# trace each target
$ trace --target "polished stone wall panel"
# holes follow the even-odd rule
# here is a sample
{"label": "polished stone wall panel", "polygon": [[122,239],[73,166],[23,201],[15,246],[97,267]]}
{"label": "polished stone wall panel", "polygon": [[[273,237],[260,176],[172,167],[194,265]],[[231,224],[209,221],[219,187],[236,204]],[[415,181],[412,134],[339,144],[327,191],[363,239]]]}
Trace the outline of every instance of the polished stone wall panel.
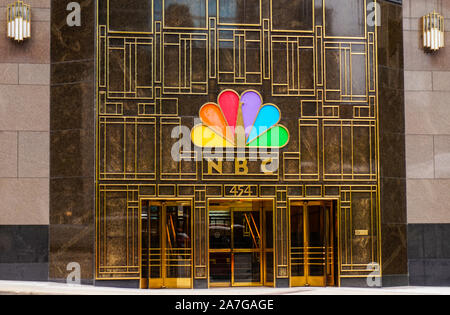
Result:
{"label": "polished stone wall panel", "polygon": [[55,178],[50,181],[50,188],[52,195],[50,207],[52,211],[50,214],[50,225],[60,225],[73,224],[77,225],[88,226],[93,224],[92,207],[92,201],[95,197],[94,183],[90,178],[76,177],[65,177],[60,178]]}
{"label": "polished stone wall panel", "polygon": [[381,22],[378,35],[378,63],[380,88],[379,92],[380,100],[380,157],[381,209],[382,261],[383,285],[393,286],[404,285],[408,283],[407,241],[406,175],[405,152],[405,115],[404,82],[403,73],[404,69],[403,52],[402,6],[384,1],[380,1],[381,9]]}
{"label": "polished stone wall panel", "polygon": [[128,1],[126,2],[118,0],[113,0],[109,2],[109,12],[110,20],[109,28],[114,31],[119,31],[126,30],[132,32],[151,32],[153,28],[152,22],[153,1],[149,0],[143,1]]}
{"label": "polished stone wall panel", "polygon": [[280,30],[311,30],[313,27],[312,16],[313,18],[313,7],[310,1],[305,0],[301,0],[295,3],[291,1],[287,0],[281,0],[279,1],[274,1],[272,4],[272,25],[273,29]]}
{"label": "polished stone wall panel", "polygon": [[408,238],[410,281],[410,285],[425,286],[448,286],[450,282],[448,275],[450,263],[450,247],[447,241],[450,236],[450,228],[448,224],[410,224],[408,227]]}
{"label": "polished stone wall panel", "polygon": [[58,150],[52,151],[50,158],[52,167],[51,168],[51,178],[72,177],[89,177],[88,174],[94,173],[94,157],[89,152],[94,144],[94,134],[92,131],[82,130],[65,130],[61,131],[55,131],[51,133],[51,147],[53,148],[58,147]]}
{"label": "polished stone wall panel", "polygon": [[249,25],[258,25],[261,23],[262,1],[258,0],[219,0],[219,7],[218,11],[219,21],[220,24],[226,24]]}
{"label": "polished stone wall panel", "polygon": [[0,225],[0,279],[4,280],[25,281],[47,281],[48,277],[48,226],[44,225],[40,226],[36,225]]}
{"label": "polished stone wall panel", "polygon": [[68,275],[67,265],[74,262],[80,264],[82,283],[94,284],[93,268],[94,264],[95,236],[94,211],[95,197],[94,181],[95,171],[95,59],[95,18],[96,2],[91,0],[79,1],[81,8],[81,27],[69,27],[65,21],[70,12],[66,10],[67,1],[51,1],[52,5],[51,85],[50,154],[51,167],[50,172],[50,230],[49,278],[53,281],[64,281]]}
{"label": "polished stone wall panel", "polygon": [[81,280],[82,284],[93,284],[93,271],[94,261],[93,256],[95,239],[94,236],[94,227],[93,223],[82,225],[75,222],[72,224],[51,224],[49,230],[50,239],[49,254],[49,277],[50,281],[65,282],[69,274],[72,270],[67,270],[68,265],[72,263],[76,263],[80,265]]}
{"label": "polished stone wall panel", "polygon": [[[374,215],[372,206],[374,201],[368,193],[352,193],[352,214],[351,221],[355,230],[365,230],[372,231],[371,223],[371,219]],[[354,236],[352,242],[353,262],[356,264],[363,264],[372,259],[373,252],[372,251],[372,243],[376,239],[368,236]]]}
{"label": "polished stone wall panel", "polygon": [[8,225],[10,226],[0,225],[0,243],[2,255],[0,258],[0,263],[44,263],[48,262],[48,249],[47,251],[48,237],[47,233],[48,229],[47,226],[20,226]]}
{"label": "polished stone wall panel", "polygon": [[92,82],[74,82],[76,83],[64,84],[56,84],[51,87],[51,106],[52,110],[50,120],[51,131],[80,130],[88,130],[90,125],[92,126],[94,119],[94,108],[85,104],[93,101],[95,93],[92,86]]}
{"label": "polished stone wall panel", "polygon": [[381,170],[381,177],[390,178],[405,178],[406,165],[405,164],[405,135],[398,133],[391,133],[383,132],[380,137],[380,141],[382,145],[380,158],[380,161],[382,161]]}
{"label": "polished stone wall panel", "polygon": [[92,60],[95,52],[94,40],[95,8],[95,1],[91,0],[83,0],[78,2],[81,8],[81,27],[71,27],[67,25],[67,16],[70,12],[66,9],[69,2],[63,1],[51,1],[52,5],[51,10],[51,58],[52,64],[59,62],[65,62],[85,60]]}
{"label": "polished stone wall panel", "polygon": [[[383,254],[383,277],[388,276],[397,275],[407,277],[408,273],[408,259],[407,236],[407,224],[392,224],[382,224],[382,238],[383,240],[381,245]],[[393,283],[392,286],[403,285],[403,283],[397,284]]]}
{"label": "polished stone wall panel", "polygon": [[71,83],[82,83],[86,82],[91,83],[94,79],[94,73],[93,69],[95,66],[94,60],[80,60],[82,61],[65,62],[52,64],[51,71],[52,71],[51,75],[52,85],[64,84]]}
{"label": "polished stone wall panel", "polygon": [[[381,218],[382,220],[382,224],[404,224],[407,219],[407,200],[405,186],[406,188],[406,179],[402,178],[382,178],[381,181],[381,188],[380,188],[383,193],[381,196],[381,208],[390,210],[384,212]],[[393,211],[390,209],[396,209]]]}
{"label": "polished stone wall panel", "polygon": [[365,20],[365,1],[355,0],[342,1],[324,0],[325,14],[325,18],[326,36],[356,36],[363,37],[365,32],[365,26],[363,21]]}

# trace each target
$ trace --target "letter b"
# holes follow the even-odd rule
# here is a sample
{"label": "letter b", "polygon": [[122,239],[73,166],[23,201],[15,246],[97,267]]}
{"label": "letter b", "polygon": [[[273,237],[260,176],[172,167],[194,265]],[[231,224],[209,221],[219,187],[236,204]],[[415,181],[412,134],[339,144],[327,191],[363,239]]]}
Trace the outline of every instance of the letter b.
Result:
{"label": "letter b", "polygon": [[247,167],[248,163],[247,160],[243,159],[236,159],[235,162],[235,174],[238,175],[247,175],[249,171],[248,166]]}

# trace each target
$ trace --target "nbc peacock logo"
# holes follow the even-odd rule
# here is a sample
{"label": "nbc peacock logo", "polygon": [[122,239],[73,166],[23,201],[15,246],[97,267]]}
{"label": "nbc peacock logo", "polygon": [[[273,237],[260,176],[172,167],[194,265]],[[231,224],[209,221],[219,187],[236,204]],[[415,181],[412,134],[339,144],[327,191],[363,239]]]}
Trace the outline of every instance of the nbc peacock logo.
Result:
{"label": "nbc peacock logo", "polygon": [[200,110],[199,114],[201,123],[195,126],[191,133],[192,142],[197,146],[203,148],[265,148],[280,149],[287,145],[289,141],[289,133],[285,126],[280,125],[281,115],[280,109],[275,104],[264,104],[262,96],[256,90],[248,90],[239,95],[235,90],[225,90],[218,96],[218,104],[214,103],[206,103]]}

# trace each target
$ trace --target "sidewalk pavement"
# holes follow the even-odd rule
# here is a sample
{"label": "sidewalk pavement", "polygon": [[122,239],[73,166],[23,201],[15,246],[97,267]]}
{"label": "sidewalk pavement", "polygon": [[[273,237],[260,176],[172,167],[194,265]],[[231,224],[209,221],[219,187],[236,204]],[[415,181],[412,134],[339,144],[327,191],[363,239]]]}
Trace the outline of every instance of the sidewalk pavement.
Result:
{"label": "sidewalk pavement", "polygon": [[123,289],[115,288],[109,288],[81,285],[80,286],[46,282],[30,282],[0,281],[0,295],[182,295],[223,295],[227,296],[240,295],[450,295],[450,287],[413,287],[377,288],[372,289],[362,288],[289,288],[284,289],[266,288],[226,288],[203,290],[174,290],[170,289],[154,290]]}

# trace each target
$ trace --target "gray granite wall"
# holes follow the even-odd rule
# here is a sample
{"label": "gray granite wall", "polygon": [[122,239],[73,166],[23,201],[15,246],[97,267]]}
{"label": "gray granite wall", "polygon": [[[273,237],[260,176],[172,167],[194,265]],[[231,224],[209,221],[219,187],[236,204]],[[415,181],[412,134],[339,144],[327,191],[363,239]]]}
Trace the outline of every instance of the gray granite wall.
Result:
{"label": "gray granite wall", "polygon": [[30,0],[26,2],[32,6],[32,19],[31,38],[20,44],[6,37],[6,6],[13,1],[0,0],[0,174],[0,279],[15,280],[46,280],[48,276],[48,235],[49,213],[49,127],[50,113],[49,108],[50,98],[50,0]]}
{"label": "gray granite wall", "polygon": [[[445,0],[405,0],[403,10],[405,57],[405,91],[406,113],[406,155],[407,177],[409,267],[410,285],[450,285],[450,252],[448,242],[450,234],[450,50],[448,46],[435,54],[425,54],[421,45],[421,28],[420,17],[435,10],[446,17],[447,30],[450,22],[450,2]],[[450,33],[446,31],[446,39],[448,44]]]}

